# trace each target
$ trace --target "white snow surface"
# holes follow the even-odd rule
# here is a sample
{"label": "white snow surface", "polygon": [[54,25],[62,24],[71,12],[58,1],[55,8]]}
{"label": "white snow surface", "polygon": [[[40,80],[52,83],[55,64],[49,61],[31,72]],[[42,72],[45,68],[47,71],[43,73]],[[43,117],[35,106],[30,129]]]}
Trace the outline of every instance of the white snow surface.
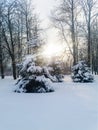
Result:
{"label": "white snow surface", "polygon": [[34,93],[29,94],[21,93],[14,93],[13,90],[15,86],[13,85],[17,82],[12,79],[12,77],[7,77],[3,80],[0,79],[0,130],[98,130],[98,76],[95,76],[95,80],[94,83],[73,83],[70,78],[70,76],[65,76],[65,81],[62,83],[53,83],[53,84],[55,88],[55,92],[49,93],[38,93],[34,94]]}

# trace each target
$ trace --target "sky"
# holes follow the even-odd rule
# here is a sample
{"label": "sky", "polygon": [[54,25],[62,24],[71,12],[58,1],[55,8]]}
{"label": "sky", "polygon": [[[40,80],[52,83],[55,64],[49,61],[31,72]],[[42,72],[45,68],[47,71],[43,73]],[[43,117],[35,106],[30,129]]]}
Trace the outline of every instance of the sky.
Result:
{"label": "sky", "polygon": [[49,16],[52,9],[55,5],[56,4],[56,0],[33,0],[38,12],[40,13],[41,18],[44,18],[45,19]]}
{"label": "sky", "polygon": [[59,38],[56,36],[58,36],[56,30],[52,28],[49,29],[49,26],[51,26],[50,15],[51,17],[51,10],[56,6],[57,2],[57,0],[33,0],[34,2],[35,7],[37,11],[40,15],[40,17],[42,21],[42,27],[47,30],[45,30],[45,31],[47,39],[47,43],[50,44],[58,43],[59,42]]}

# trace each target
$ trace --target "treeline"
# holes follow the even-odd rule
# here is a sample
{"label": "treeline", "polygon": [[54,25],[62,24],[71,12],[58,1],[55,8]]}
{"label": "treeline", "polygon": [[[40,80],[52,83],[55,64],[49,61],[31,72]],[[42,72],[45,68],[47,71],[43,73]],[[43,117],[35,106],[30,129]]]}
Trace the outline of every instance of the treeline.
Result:
{"label": "treeline", "polygon": [[[94,73],[98,74],[98,1],[96,0],[60,0],[57,6],[52,11],[52,13],[51,18],[53,22],[53,26],[58,29],[60,35],[58,36],[62,37],[63,41],[67,44],[67,48],[68,48],[73,58],[73,64],[75,64],[80,60],[86,60],[88,64],[92,69],[92,72],[96,72]],[[66,54],[66,49],[65,52]]]}
{"label": "treeline", "polygon": [[16,64],[21,62],[24,55],[32,53],[32,47],[38,47],[41,41],[40,38],[40,21],[38,15],[36,14],[34,6],[32,5],[32,1],[22,0],[0,0],[0,63],[1,77],[4,78],[4,69],[5,64],[8,64],[8,59],[10,59],[11,60],[13,76],[15,80],[17,78],[16,65]]}
{"label": "treeline", "polygon": [[[67,44],[67,47],[72,57],[73,61],[73,65],[75,65],[78,61],[83,60],[87,61],[88,65],[88,66],[92,68],[92,72],[95,72],[95,74],[98,74],[98,8],[98,4],[97,0],[59,0],[59,3],[57,0],[56,6],[52,11],[51,16],[51,20],[53,23],[53,27],[55,27],[58,31],[60,38],[64,42]],[[17,77],[17,68],[16,70],[17,63],[21,63],[22,59],[23,59],[24,55],[36,53],[37,49],[42,42],[43,42],[41,38],[41,34],[42,29],[40,29],[40,22],[39,17],[36,13],[34,5],[31,4],[34,3],[30,0],[1,0],[0,3],[0,69],[1,77],[4,78],[4,71],[5,65],[11,62],[13,75],[14,79],[18,78]],[[67,49],[65,47],[65,54],[63,55],[67,55],[66,54]]]}

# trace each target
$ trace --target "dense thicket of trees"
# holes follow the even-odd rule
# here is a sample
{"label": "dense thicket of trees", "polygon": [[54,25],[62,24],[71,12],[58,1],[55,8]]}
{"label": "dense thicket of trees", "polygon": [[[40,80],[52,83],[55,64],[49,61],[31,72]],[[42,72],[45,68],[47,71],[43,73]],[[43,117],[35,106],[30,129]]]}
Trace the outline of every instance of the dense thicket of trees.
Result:
{"label": "dense thicket of trees", "polygon": [[15,0],[6,1],[8,0],[4,0],[0,1],[0,65],[2,78],[4,77],[3,66],[3,60],[2,56],[3,52],[2,52],[4,47],[7,51],[7,53],[8,53],[12,63],[12,70],[14,79],[18,78],[17,77],[16,66],[16,64],[22,61],[22,59],[23,55],[32,53],[31,52],[31,48],[33,47],[37,47],[39,45],[40,41],[40,35],[39,30],[40,32],[39,26],[40,22],[39,21],[38,15],[36,14],[34,10],[34,7],[31,2],[32,1],[20,0],[17,1]]}

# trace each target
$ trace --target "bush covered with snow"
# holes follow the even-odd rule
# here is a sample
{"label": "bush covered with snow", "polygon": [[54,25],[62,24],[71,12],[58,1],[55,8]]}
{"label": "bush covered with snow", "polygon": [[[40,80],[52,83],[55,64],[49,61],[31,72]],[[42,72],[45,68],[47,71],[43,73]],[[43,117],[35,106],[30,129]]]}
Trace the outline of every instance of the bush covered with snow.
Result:
{"label": "bush covered with snow", "polygon": [[15,92],[19,92],[19,93],[23,92],[28,93],[39,93],[46,92],[50,92],[54,91],[52,87],[51,86],[51,80],[49,78],[50,75],[47,68],[43,67],[45,68],[36,65],[36,64],[33,58],[31,57],[27,58],[29,57],[27,57],[22,64],[20,70],[20,79],[17,81],[16,86]]}
{"label": "bush covered with snow", "polygon": [[62,68],[61,64],[63,63],[59,62],[55,61],[57,62],[53,62],[50,66],[52,69],[51,68],[50,73],[54,78],[55,79],[54,82],[63,82],[64,74],[63,76]]}
{"label": "bush covered with snow", "polygon": [[76,63],[76,65],[72,67],[72,78],[74,82],[93,82],[94,78],[92,74],[91,73],[91,69],[86,65],[85,61],[79,61],[77,65]]}

